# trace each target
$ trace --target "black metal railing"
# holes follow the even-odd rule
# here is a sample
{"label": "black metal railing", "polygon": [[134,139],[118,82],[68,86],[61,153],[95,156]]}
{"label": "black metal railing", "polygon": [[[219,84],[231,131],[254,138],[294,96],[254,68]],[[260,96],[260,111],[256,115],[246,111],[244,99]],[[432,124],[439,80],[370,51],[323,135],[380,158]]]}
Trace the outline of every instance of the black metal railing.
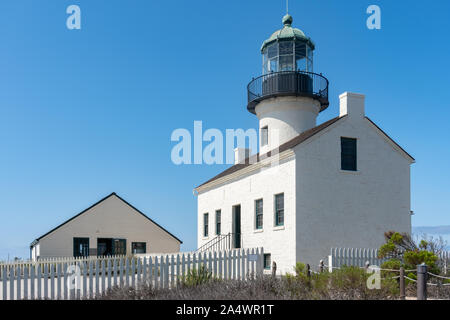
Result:
{"label": "black metal railing", "polygon": [[[214,238],[198,248],[196,252],[217,251],[234,249],[235,248],[241,248],[242,237],[241,234],[229,233],[222,235],[218,235]],[[239,243],[237,243],[237,239],[239,239]]]}
{"label": "black metal railing", "polygon": [[248,105],[247,107],[250,112],[255,113],[255,107],[258,103],[267,98],[279,96],[301,96],[310,97],[319,101],[321,105],[321,111],[327,108],[329,104],[328,95],[328,91],[329,81],[322,75],[304,71],[284,71],[282,72],[275,72],[264,75],[254,79],[248,84]]}

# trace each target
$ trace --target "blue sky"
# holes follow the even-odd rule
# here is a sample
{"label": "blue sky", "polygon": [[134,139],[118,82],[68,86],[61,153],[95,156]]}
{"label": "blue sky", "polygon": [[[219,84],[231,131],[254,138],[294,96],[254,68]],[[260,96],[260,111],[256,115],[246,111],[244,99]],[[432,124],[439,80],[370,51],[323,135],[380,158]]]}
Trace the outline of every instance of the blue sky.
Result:
{"label": "blue sky", "polygon": [[[280,26],[285,10],[284,1],[264,0],[192,1],[32,0],[2,0],[0,7],[0,259],[10,255],[27,257],[29,242],[114,191],[183,240],[183,251],[196,247],[196,201],[192,189],[223,169],[225,165],[174,165],[170,159],[172,130],[179,128],[192,130],[194,120],[202,120],[204,128],[257,128],[257,118],[246,111],[246,84],[261,72],[260,44]],[[449,65],[450,45],[448,40],[450,3],[444,0],[436,1],[323,0],[317,1],[291,0],[289,6],[296,25],[316,42],[315,71],[322,72],[330,81],[331,106],[318,117],[321,122],[338,115],[338,94],[347,91],[366,93],[366,114],[417,159],[412,167],[412,204],[414,225],[449,225],[450,174],[448,168],[450,132],[448,122],[450,115]],[[372,4],[380,5],[382,12],[382,30],[372,31],[366,28],[366,8]],[[79,5],[82,12],[82,30],[66,29],[66,8],[73,3]]]}

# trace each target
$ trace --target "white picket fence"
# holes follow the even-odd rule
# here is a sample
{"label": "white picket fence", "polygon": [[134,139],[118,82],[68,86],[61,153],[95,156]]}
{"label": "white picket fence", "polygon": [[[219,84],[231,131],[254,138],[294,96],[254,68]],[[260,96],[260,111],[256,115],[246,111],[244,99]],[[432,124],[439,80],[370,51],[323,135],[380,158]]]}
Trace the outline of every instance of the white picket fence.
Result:
{"label": "white picket fence", "polygon": [[18,269],[22,270],[22,274],[26,267],[29,271],[33,265],[36,270],[39,265],[43,271],[46,265],[49,270],[51,265],[60,264],[78,264],[84,262],[99,260],[112,260],[116,259],[125,258],[125,255],[112,255],[110,256],[99,256],[77,257],[56,257],[42,258],[38,260],[22,260],[7,262],[0,262],[0,281],[4,272],[9,274],[11,269]]}
{"label": "white picket fence", "polygon": [[[378,259],[378,249],[358,248],[332,248],[331,253],[328,258],[328,266],[330,273],[334,269],[339,268],[343,266],[353,266],[364,267],[367,261],[371,265],[379,266],[388,259]],[[439,261],[442,265],[444,273],[447,273],[448,267],[450,264],[450,252],[441,252],[439,255]]]}
{"label": "white picket fence", "polygon": [[0,300],[43,299],[71,299],[92,298],[106,292],[109,288],[129,286],[136,287],[144,283],[150,284],[156,288],[173,288],[177,286],[182,278],[187,275],[190,270],[198,269],[203,266],[215,277],[226,280],[232,279],[243,280],[263,273],[263,248],[239,249],[224,251],[201,253],[181,253],[157,256],[152,255],[129,258],[124,257],[103,259],[80,259],[62,263],[42,264],[9,267],[5,265],[1,266],[0,291]]}

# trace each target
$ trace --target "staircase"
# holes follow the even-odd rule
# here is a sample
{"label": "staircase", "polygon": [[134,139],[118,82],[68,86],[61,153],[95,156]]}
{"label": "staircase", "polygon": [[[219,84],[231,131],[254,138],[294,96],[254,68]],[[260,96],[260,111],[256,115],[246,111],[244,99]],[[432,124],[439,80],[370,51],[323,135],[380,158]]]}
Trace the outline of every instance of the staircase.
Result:
{"label": "staircase", "polygon": [[[228,250],[236,248],[236,246],[234,242],[235,238],[235,234],[233,233],[229,233],[224,235],[219,235],[214,238],[198,248],[196,252],[218,251]],[[241,247],[240,244],[239,247]]]}

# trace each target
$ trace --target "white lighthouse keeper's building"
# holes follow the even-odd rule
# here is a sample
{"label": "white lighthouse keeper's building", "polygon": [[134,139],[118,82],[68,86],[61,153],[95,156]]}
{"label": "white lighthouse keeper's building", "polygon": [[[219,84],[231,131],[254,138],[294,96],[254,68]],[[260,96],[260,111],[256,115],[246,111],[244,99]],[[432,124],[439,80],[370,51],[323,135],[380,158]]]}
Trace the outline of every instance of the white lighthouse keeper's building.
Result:
{"label": "white lighthouse keeper's building", "polygon": [[248,87],[248,110],[258,117],[260,133],[259,153],[241,161],[242,154],[249,154],[248,150],[237,150],[235,165],[196,188],[198,195],[198,246],[203,250],[227,246],[237,248],[264,247],[265,267],[270,270],[272,260],[276,262],[280,272],[292,271],[295,264],[300,261],[315,266],[330,253],[332,247],[376,248],[383,243],[385,230],[411,233],[410,186],[410,166],[415,160],[365,115],[364,105],[365,95],[345,92],[340,97],[340,115],[317,126],[316,119],[318,114],[328,108],[328,80],[321,74],[313,73],[313,53],[316,45],[300,30],[292,27],[292,16],[286,15],[283,19],[283,28],[275,32],[262,44],[263,64],[263,75],[251,81]]}

